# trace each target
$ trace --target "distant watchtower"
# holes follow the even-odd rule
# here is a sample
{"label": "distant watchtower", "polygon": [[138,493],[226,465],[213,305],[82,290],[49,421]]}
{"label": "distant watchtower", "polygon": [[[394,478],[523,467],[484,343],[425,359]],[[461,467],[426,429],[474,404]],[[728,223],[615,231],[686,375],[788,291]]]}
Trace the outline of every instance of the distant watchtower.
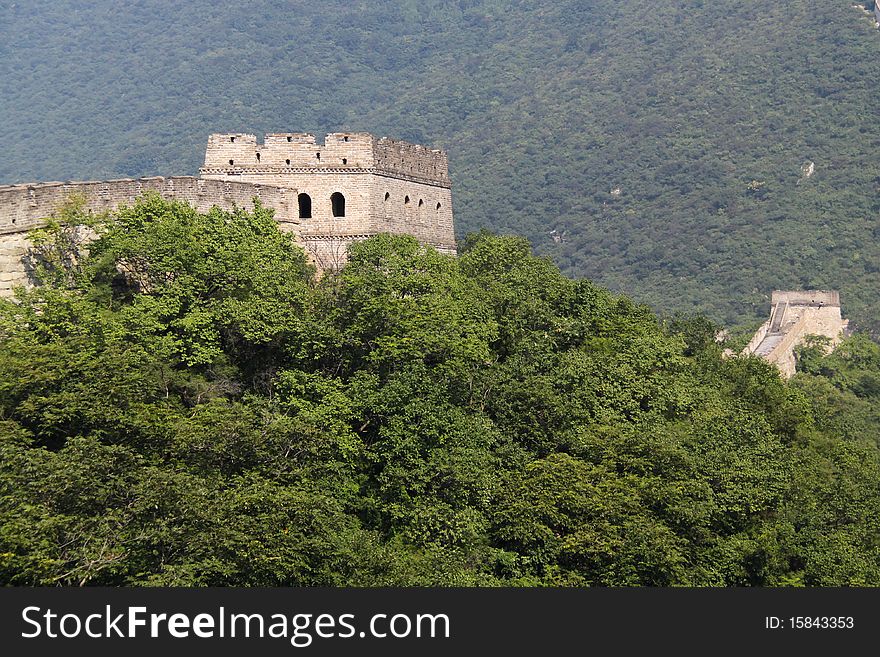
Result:
{"label": "distant watchtower", "polygon": [[848,320],[842,319],[839,292],[831,290],[809,290],[787,291],[776,290],[772,292],[770,317],[759,329],[742,353],[759,356],[776,365],[786,379],[793,376],[796,370],[795,349],[810,335],[822,336],[829,339],[828,347],[833,348],[840,342],[848,327]]}
{"label": "distant watchtower", "polygon": [[319,267],[333,271],[343,264],[347,247],[353,242],[382,232],[412,235],[442,252],[455,253],[451,191],[447,157],[444,152],[405,142],[355,132],[327,134],[323,144],[318,144],[314,135],[303,133],[275,133],[266,135],[261,145],[253,134],[232,133],[212,134],[209,138],[204,165],[199,171],[201,178],[262,184],[296,190],[299,223],[296,233]]}

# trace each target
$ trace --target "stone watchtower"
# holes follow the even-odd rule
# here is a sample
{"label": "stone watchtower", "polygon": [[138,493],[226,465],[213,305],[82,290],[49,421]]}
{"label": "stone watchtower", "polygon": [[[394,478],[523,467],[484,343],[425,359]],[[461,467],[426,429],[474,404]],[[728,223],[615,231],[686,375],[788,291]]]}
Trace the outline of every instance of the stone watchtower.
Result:
{"label": "stone watchtower", "polygon": [[848,320],[842,319],[839,292],[831,290],[809,290],[787,291],[777,290],[772,292],[770,318],[763,324],[743,351],[743,355],[757,355],[776,365],[786,379],[792,377],[796,370],[795,348],[804,342],[807,336],[814,335],[829,338],[828,347],[833,349],[840,342],[848,327]]}
{"label": "stone watchtower", "polygon": [[294,232],[321,269],[335,270],[344,263],[346,248],[353,242],[380,233],[409,234],[445,253],[455,253],[450,179],[446,154],[442,151],[387,138],[376,138],[366,133],[347,132],[326,134],[323,144],[318,144],[314,135],[302,133],[268,133],[261,145],[252,134],[231,133],[213,134],[209,137],[204,164],[199,173],[203,179],[234,181],[287,188],[296,192],[295,216],[300,221]]}

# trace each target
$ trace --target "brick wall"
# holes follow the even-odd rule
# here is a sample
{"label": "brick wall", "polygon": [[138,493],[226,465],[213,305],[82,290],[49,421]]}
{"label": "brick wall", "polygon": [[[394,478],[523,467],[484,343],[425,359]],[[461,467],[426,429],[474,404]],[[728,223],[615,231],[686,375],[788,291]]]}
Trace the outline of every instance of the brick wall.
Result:
{"label": "brick wall", "polygon": [[[304,237],[309,237],[315,251],[328,251],[325,259],[336,260],[341,238],[361,239],[365,236],[382,232],[409,234],[447,253],[455,253],[452,205],[447,157],[442,151],[387,138],[376,139],[367,133],[330,133],[320,145],[313,135],[305,133],[274,133],[266,135],[262,145],[250,134],[228,133],[210,135],[202,175],[206,179],[247,181],[264,185],[287,186],[307,195],[311,206],[311,217],[302,217],[299,232]],[[334,216],[331,198],[336,192],[345,198],[345,216]],[[326,249],[318,249],[317,244],[322,237],[328,241]]]}
{"label": "brick wall", "polygon": [[0,296],[7,297],[11,295],[13,285],[27,284],[30,280],[23,261],[29,247],[26,232],[45,224],[45,218],[51,216],[73,195],[83,196],[86,209],[96,213],[114,209],[122,205],[130,205],[146,191],[156,191],[165,198],[185,201],[203,213],[215,206],[228,210],[234,207],[252,208],[253,198],[259,198],[264,206],[275,208],[275,217],[283,230],[298,232],[299,222],[296,200],[296,190],[238,182],[207,180],[191,177],[153,177],[134,180],[130,179],[96,182],[46,183],[0,186]]}
{"label": "brick wall", "polygon": [[148,178],[64,183],[56,182],[0,186],[0,234],[25,231],[43,224],[43,219],[51,215],[72,195],[81,195],[85,200],[86,208],[94,212],[100,212],[131,204],[146,191],[154,191],[166,198],[186,201],[202,213],[215,206],[230,210],[233,206],[250,208],[254,197],[259,198],[264,205],[276,209],[276,219],[283,223],[298,223],[295,190],[240,182],[207,180],[182,176],[178,177],[152,177]]}
{"label": "brick wall", "polygon": [[777,290],[772,292],[771,299],[771,305],[775,305],[779,303],[787,303],[794,306],[798,306],[802,305],[807,306],[840,306],[839,291],[818,290],[784,291]]}
{"label": "brick wall", "polygon": [[[158,177],[94,182],[48,183],[0,186],[0,296],[9,296],[13,285],[28,282],[23,260],[28,248],[25,232],[38,227],[73,194],[83,196],[87,210],[100,212],[131,204],[146,191],[154,191],[169,199],[182,200],[204,213],[214,206],[226,209],[251,206],[254,197],[275,210],[275,217],[283,230],[294,232],[320,268],[336,269],[344,262],[347,245],[381,232],[411,235],[445,253],[454,254],[456,250],[447,156],[442,151],[387,138],[376,139],[368,133],[342,132],[327,134],[322,145],[308,133],[274,133],[266,135],[261,145],[253,134],[239,133],[212,134],[209,138],[201,177]],[[298,194],[309,195],[312,216],[300,218]],[[332,195],[341,194],[344,201],[344,214],[333,208]]]}
{"label": "brick wall", "polygon": [[271,133],[266,135],[261,145],[255,135],[243,133],[218,133],[209,136],[204,165],[200,172],[203,176],[222,177],[307,173],[334,172],[338,170],[363,170],[384,172],[399,177],[449,187],[448,164],[447,156],[443,151],[388,138],[376,139],[368,133],[331,133],[325,136],[323,144],[317,143],[315,136],[307,133]]}
{"label": "brick wall", "polygon": [[23,259],[27,252],[30,245],[27,240],[26,233],[10,233],[8,234],[0,234],[0,297],[8,297],[12,295],[13,286],[26,285],[30,281]]}
{"label": "brick wall", "polygon": [[382,171],[428,180],[444,186],[449,186],[448,165],[447,155],[442,151],[432,149],[422,146],[388,138],[382,138],[375,142],[373,151],[374,155],[375,167]]}

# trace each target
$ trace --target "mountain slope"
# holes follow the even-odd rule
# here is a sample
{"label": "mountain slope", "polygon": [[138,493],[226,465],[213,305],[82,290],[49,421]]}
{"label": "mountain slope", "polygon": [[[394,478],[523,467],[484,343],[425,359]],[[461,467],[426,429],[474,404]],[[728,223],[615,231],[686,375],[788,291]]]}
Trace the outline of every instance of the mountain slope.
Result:
{"label": "mountain slope", "polygon": [[880,57],[880,36],[864,14],[846,2],[800,4],[690,0],[645,11],[643,3],[563,0],[555,3],[481,1],[285,2],[274,0],[223,6],[201,0],[180,4],[149,0],[119,6],[108,1],[0,2],[0,115],[6,119],[0,182],[195,172],[208,132],[361,129],[445,147],[450,152],[459,233],[483,227],[529,236],[538,251],[550,255],[571,275],[584,276],[666,311],[699,311],[728,324],[747,324],[765,315],[771,288],[840,288],[844,307],[856,326],[880,331],[880,264],[878,94],[872,63]]}

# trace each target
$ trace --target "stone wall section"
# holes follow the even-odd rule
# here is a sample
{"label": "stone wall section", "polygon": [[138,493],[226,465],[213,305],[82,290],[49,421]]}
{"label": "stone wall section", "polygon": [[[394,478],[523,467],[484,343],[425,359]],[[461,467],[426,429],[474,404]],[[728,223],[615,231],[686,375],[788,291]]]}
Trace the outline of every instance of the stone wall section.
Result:
{"label": "stone wall section", "polygon": [[451,190],[447,188],[417,183],[383,175],[373,175],[372,180],[373,190],[372,194],[373,202],[372,212],[377,232],[401,233],[410,234],[444,252],[455,252],[453,217]]}
{"label": "stone wall section", "polygon": [[839,291],[815,290],[783,291],[777,290],[772,292],[771,297],[771,305],[775,306],[780,303],[787,303],[793,306],[833,306],[840,307]]}
{"label": "stone wall section", "polygon": [[[446,254],[455,255],[451,192],[448,188],[442,188],[375,174],[357,177],[351,176],[342,180],[320,176],[300,183],[299,193],[309,193],[312,200],[312,218],[303,218],[299,227],[300,239],[320,269],[335,271],[344,264],[346,249],[351,243],[379,233],[408,234]],[[346,218],[332,216],[331,194],[338,191],[346,196]]]}
{"label": "stone wall section", "polygon": [[[308,196],[310,216],[300,215],[299,233],[321,268],[330,268],[321,263],[340,261],[339,246],[383,232],[411,235],[445,253],[456,253],[447,155],[443,151],[388,138],[377,139],[367,133],[330,133],[320,145],[312,134],[304,133],[274,133],[266,135],[261,145],[251,133],[224,133],[210,135],[204,166],[199,170],[202,177],[213,180],[239,180],[265,185],[286,186]],[[340,193],[345,201],[344,217],[334,212],[332,197]]]}
{"label": "stone wall section", "polygon": [[[25,232],[41,226],[74,194],[84,198],[86,210],[97,213],[132,204],[146,192],[153,191],[168,199],[185,201],[202,213],[215,206],[227,210],[237,207],[251,207],[254,197],[273,210],[282,229],[293,232],[320,269],[336,270],[344,264],[346,249],[353,242],[380,233],[408,234],[448,255],[456,252],[447,154],[440,150],[360,132],[341,132],[327,134],[321,144],[309,133],[270,133],[259,143],[255,135],[244,133],[210,134],[200,178],[188,176],[0,186],[0,296],[10,296],[12,286],[29,282],[23,259],[29,249]],[[299,201],[307,197],[308,212]]]}
{"label": "stone wall section", "polygon": [[7,298],[12,296],[14,286],[21,286],[29,284],[30,278],[25,266],[24,257],[27,253],[30,246],[25,232],[9,233],[0,235],[0,298]]}
{"label": "stone wall section", "polygon": [[829,348],[834,349],[846,333],[849,321],[842,318],[838,291],[805,290],[801,291],[774,291],[771,296],[771,317],[761,327],[743,351],[743,355],[758,355],[776,366],[785,378],[789,378],[796,373],[795,349],[804,342],[807,336],[814,335],[830,338]]}
{"label": "stone wall section", "polygon": [[375,169],[405,177],[412,177],[430,180],[440,185],[449,186],[448,165],[447,155],[441,150],[431,149],[424,146],[387,138],[381,138],[374,143],[374,159]]}
{"label": "stone wall section", "polygon": [[374,164],[373,157],[373,136],[367,133],[332,133],[327,135],[323,144],[318,144],[314,135],[306,133],[271,133],[266,135],[261,145],[255,135],[243,133],[218,133],[210,135],[203,169],[208,171],[215,170],[232,173],[252,169],[269,172],[285,168],[293,169],[308,168],[372,168]]}
{"label": "stone wall section", "polygon": [[404,178],[449,187],[448,158],[444,151],[389,138],[377,139],[369,133],[327,133],[323,143],[318,143],[314,135],[307,133],[269,133],[260,144],[255,135],[244,133],[216,133],[209,136],[204,165],[200,171],[203,177],[222,177],[227,179],[238,176],[259,176],[268,177],[301,173],[333,173],[339,170],[364,170],[371,173],[378,171]]}
{"label": "stone wall section", "polygon": [[94,213],[112,210],[122,205],[131,205],[146,192],[155,191],[165,198],[187,202],[200,212],[206,212],[215,206],[225,210],[252,207],[254,198],[258,198],[264,206],[275,208],[275,218],[282,230],[298,233],[300,221],[297,212],[296,190],[238,182],[207,180],[191,177],[152,177],[96,182],[62,182],[0,186],[0,297],[11,297],[13,286],[29,284],[30,278],[24,261],[30,245],[27,239],[27,231],[44,226],[46,218],[54,215],[63,204],[76,194],[84,199],[86,209]]}
{"label": "stone wall section", "polygon": [[243,182],[206,180],[187,176],[61,183],[57,182],[0,186],[0,234],[25,231],[44,225],[44,219],[50,216],[73,195],[84,197],[86,209],[96,213],[114,209],[122,205],[130,205],[145,192],[152,191],[159,193],[163,198],[185,201],[202,213],[214,206],[229,210],[235,207],[251,207],[254,198],[259,198],[264,206],[275,208],[276,220],[285,224],[298,224],[295,190]]}
{"label": "stone wall section", "polygon": [[[369,234],[378,232],[372,213],[372,192],[371,175],[363,171],[355,170],[342,172],[316,170],[309,172],[287,173],[256,171],[246,171],[235,177],[252,183],[289,189],[295,191],[293,206],[299,224],[298,231],[303,234],[322,234],[328,232],[339,234]],[[341,193],[345,201],[344,216],[334,217],[331,198],[334,193]],[[299,218],[298,194],[308,194],[312,216]],[[222,174],[204,174],[207,180],[227,180],[232,178]]]}

